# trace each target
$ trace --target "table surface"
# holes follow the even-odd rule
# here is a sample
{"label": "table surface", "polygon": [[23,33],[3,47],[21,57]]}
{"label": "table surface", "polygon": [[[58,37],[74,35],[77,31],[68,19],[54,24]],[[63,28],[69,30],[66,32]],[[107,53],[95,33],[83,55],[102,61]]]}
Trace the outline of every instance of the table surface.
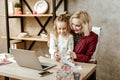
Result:
{"label": "table surface", "polygon": [[[54,73],[44,77],[39,77],[41,76],[37,73],[41,72],[41,71],[28,68],[22,67],[19,66],[16,62],[9,64],[4,65],[0,65],[0,75],[14,78],[24,80],[54,80],[56,79],[55,74],[56,76],[56,71],[61,68],[59,67],[63,64],[50,60],[52,59],[41,57],[38,58],[43,62],[47,62],[49,61],[50,63],[54,63],[58,65],[48,70],[49,71],[53,72]],[[96,68],[96,64],[84,63],[78,63],[78,66],[79,64],[82,68],[82,70],[79,70],[80,74],[81,74],[80,79],[81,80],[86,80],[89,76],[90,78],[90,76],[94,71],[95,73]]]}

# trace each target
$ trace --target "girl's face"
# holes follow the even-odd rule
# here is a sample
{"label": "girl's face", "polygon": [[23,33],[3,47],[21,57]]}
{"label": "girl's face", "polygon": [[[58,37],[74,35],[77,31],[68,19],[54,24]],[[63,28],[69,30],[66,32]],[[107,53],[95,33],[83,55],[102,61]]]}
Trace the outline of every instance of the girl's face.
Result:
{"label": "girl's face", "polygon": [[76,18],[73,18],[72,21],[72,25],[73,29],[76,34],[80,34],[82,31],[82,25],[80,24],[80,20]]}
{"label": "girl's face", "polygon": [[57,24],[57,31],[59,35],[63,35],[63,36],[67,34],[67,26],[66,22],[57,22],[56,26]]}

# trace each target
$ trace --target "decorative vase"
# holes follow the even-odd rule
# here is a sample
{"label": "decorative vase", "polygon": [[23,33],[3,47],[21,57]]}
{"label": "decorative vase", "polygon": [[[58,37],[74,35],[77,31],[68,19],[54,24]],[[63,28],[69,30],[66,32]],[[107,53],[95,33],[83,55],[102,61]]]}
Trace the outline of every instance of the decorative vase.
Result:
{"label": "decorative vase", "polygon": [[15,15],[19,14],[19,11],[21,11],[21,8],[15,8],[14,7]]}

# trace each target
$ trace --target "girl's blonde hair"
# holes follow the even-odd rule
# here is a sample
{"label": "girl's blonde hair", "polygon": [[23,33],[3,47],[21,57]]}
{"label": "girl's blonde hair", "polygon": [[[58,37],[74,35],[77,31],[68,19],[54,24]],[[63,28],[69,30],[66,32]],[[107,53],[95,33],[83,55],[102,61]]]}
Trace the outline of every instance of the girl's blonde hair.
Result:
{"label": "girl's blonde hair", "polygon": [[66,24],[67,29],[67,33],[69,33],[70,32],[69,19],[65,14],[62,14],[58,16],[54,22],[54,24],[53,29],[51,33],[57,37],[58,36],[57,27],[57,23],[60,22],[65,22]]}
{"label": "girl's blonde hair", "polygon": [[72,15],[70,19],[70,23],[71,29],[73,28],[72,25],[72,19],[75,18],[79,19],[80,22],[82,26],[82,31],[84,35],[84,36],[88,36],[89,35],[91,30],[92,30],[91,20],[89,14],[85,11],[79,11],[77,12],[76,12]]}

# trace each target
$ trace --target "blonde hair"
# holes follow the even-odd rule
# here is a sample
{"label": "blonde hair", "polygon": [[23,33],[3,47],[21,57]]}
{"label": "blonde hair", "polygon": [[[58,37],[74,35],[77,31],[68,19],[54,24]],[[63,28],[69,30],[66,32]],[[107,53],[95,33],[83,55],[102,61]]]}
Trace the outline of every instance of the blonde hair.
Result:
{"label": "blonde hair", "polygon": [[75,18],[79,19],[80,22],[82,26],[82,31],[84,35],[84,36],[88,36],[89,35],[91,30],[92,30],[91,20],[89,14],[85,11],[81,11],[83,10],[76,12],[71,16],[70,21],[70,25],[72,29],[72,19]]}
{"label": "blonde hair", "polygon": [[62,14],[58,16],[54,22],[54,24],[53,29],[51,33],[57,37],[58,36],[57,27],[57,23],[60,22],[65,22],[67,26],[66,25],[67,29],[67,33],[69,33],[70,32],[69,19],[65,14]]}

